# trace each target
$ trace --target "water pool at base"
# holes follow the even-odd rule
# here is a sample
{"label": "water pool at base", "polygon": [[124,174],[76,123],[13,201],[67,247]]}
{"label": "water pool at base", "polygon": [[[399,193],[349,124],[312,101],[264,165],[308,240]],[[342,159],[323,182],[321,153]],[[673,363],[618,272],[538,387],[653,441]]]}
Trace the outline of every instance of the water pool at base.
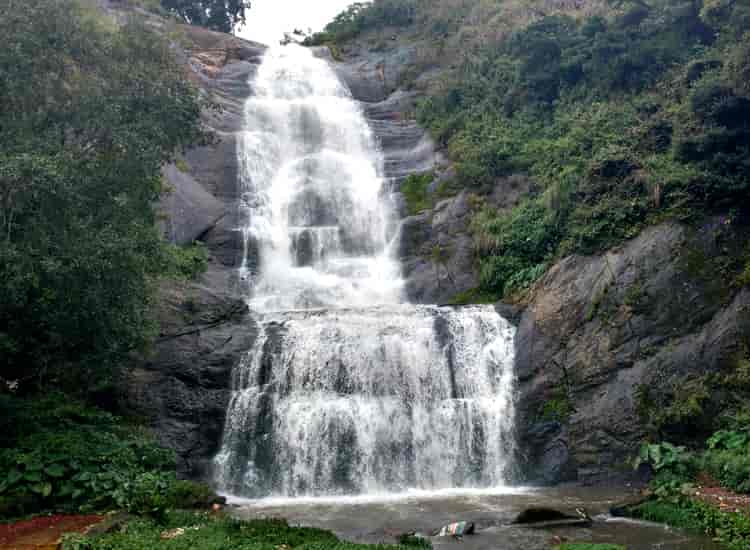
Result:
{"label": "water pool at base", "polygon": [[[430,538],[435,549],[490,550],[547,550],[559,541],[611,543],[625,545],[630,550],[720,550],[720,546],[709,539],[657,524],[609,517],[608,511],[611,507],[634,495],[633,491],[626,488],[595,488],[571,486],[552,488],[507,488],[480,490],[457,490],[430,492],[418,491],[392,495],[371,495],[360,497],[293,499],[230,500],[234,515],[243,519],[285,517],[291,524],[328,529],[344,540],[365,543],[393,543],[400,534],[407,532],[429,533],[450,522],[463,520],[476,522],[477,534],[457,540],[446,538]],[[595,520],[591,527],[579,528],[534,529],[510,524],[519,513],[528,507],[548,507],[570,512],[583,507]]]}

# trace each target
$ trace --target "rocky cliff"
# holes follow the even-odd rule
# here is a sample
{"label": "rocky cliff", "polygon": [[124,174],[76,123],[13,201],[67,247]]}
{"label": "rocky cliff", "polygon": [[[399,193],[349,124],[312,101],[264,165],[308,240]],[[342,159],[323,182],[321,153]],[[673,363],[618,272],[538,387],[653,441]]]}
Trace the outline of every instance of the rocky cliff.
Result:
{"label": "rocky cliff", "polygon": [[[750,292],[729,286],[715,274],[728,250],[743,246],[743,237],[718,218],[697,229],[674,224],[656,225],[619,247],[599,256],[571,256],[556,262],[519,305],[497,305],[503,314],[519,323],[516,345],[519,454],[523,480],[551,483],[567,480],[599,482],[632,476],[628,462],[649,430],[643,395],[674,396],[686,381],[730,369],[747,331]],[[216,143],[186,152],[181,162],[164,170],[172,191],[164,200],[165,232],[177,243],[205,242],[210,252],[210,269],[201,281],[163,290],[161,310],[162,334],[151,357],[134,371],[128,387],[128,406],[150,420],[164,443],[176,449],[184,475],[204,476],[220,442],[232,370],[255,337],[255,326],[237,292],[236,269],[242,245],[237,228],[238,178],[236,139],[241,127],[244,100],[251,92],[249,81],[264,51],[262,46],[204,30],[176,26],[184,40],[175,46],[193,80],[222,110],[207,110],[203,120],[216,134]],[[419,91],[403,89],[403,75],[419,55],[415,47],[397,44],[377,52],[363,43],[353,44],[334,58],[326,48],[317,53],[328,58],[361,104],[383,149],[386,173],[396,194],[409,173],[434,173],[435,180],[428,189],[432,207],[409,217],[404,203],[397,247],[412,302],[445,303],[477,287],[476,257],[470,223],[479,201],[508,209],[536,190],[536,184],[523,174],[502,178],[478,196],[458,188],[441,195],[440,184],[450,179],[451,167],[424,130],[413,119]],[[416,82],[435,74],[416,74]]]}
{"label": "rocky cliff", "polygon": [[[716,216],[698,227],[667,223],[647,228],[637,237],[599,256],[570,256],[559,260],[518,304],[498,304],[499,312],[518,323],[516,355],[520,479],[524,482],[553,483],[576,480],[587,483],[613,482],[633,478],[632,460],[642,442],[655,436],[651,409],[698,402],[698,408],[680,418],[666,418],[658,428],[687,443],[703,435],[698,416],[720,412],[723,393],[703,385],[706,380],[730,374],[750,334],[750,292],[733,283],[725,268],[734,258],[743,257],[747,230],[727,217]],[[477,260],[470,225],[474,212],[483,203],[505,211],[538,192],[538,185],[522,174],[497,179],[492,188],[472,191],[455,189],[441,197],[438,186],[452,177],[451,165],[413,121],[418,89],[425,89],[436,76],[434,69],[416,73],[409,92],[399,89],[404,74],[413,72],[418,46],[396,42],[374,53],[364,38],[342,48],[337,67],[357,98],[363,101],[376,131],[381,138],[396,192],[408,172],[431,172],[436,177],[427,190],[433,206],[402,220],[398,249],[411,301],[419,303],[445,303],[478,287]]]}
{"label": "rocky cliff", "polygon": [[[730,372],[746,337],[750,318],[750,291],[730,288],[721,280],[718,267],[730,248],[743,245],[744,238],[722,228],[722,220],[716,220],[697,229],[667,223],[645,230],[640,236],[601,256],[571,256],[559,262],[538,282],[521,314],[516,344],[517,360],[519,424],[526,478],[551,483],[569,479],[595,483],[632,476],[630,461],[649,432],[647,407],[657,405],[661,397],[690,400],[691,382],[700,384],[708,373]],[[709,395],[697,394],[707,412],[721,409],[721,394]],[[688,426],[678,426],[688,438],[700,435],[701,427],[691,418]]]}

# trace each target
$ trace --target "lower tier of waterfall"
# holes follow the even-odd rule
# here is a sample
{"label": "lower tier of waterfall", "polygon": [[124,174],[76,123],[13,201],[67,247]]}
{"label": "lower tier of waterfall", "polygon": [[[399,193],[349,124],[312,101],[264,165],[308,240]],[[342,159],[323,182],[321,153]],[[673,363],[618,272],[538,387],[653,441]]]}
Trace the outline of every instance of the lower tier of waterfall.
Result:
{"label": "lower tier of waterfall", "polygon": [[261,318],[261,335],[235,371],[222,448],[215,461],[215,480],[223,492],[253,498],[268,496],[314,496],[393,492],[412,488],[430,490],[457,487],[496,487],[506,482],[513,453],[513,327],[489,306],[447,307],[400,305],[365,308],[271,313]]}

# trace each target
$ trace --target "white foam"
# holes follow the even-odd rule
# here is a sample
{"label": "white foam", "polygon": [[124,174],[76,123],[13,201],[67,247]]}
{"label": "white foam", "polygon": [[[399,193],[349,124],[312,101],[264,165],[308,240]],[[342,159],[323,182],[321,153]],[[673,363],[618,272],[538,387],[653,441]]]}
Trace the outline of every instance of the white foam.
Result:
{"label": "white foam", "polygon": [[382,493],[340,496],[298,497],[273,496],[260,499],[250,499],[227,494],[222,494],[227,500],[227,504],[254,509],[277,508],[303,506],[349,506],[377,504],[399,503],[487,497],[527,495],[533,494],[539,489],[530,487],[521,487],[501,486],[490,488],[455,488],[430,491],[411,488],[402,492],[392,493]]}

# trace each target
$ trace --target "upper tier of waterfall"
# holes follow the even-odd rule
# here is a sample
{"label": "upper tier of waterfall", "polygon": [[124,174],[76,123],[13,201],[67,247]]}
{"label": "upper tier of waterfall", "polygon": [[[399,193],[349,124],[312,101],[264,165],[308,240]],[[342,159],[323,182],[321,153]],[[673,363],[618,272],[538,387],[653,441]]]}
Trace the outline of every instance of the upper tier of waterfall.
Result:
{"label": "upper tier of waterfall", "polygon": [[399,228],[383,171],[383,157],[360,107],[326,62],[298,45],[269,49],[253,83],[255,94],[246,101],[246,129],[239,143],[243,254],[240,272],[250,305],[261,327],[260,337],[236,368],[222,447],[215,461],[215,480],[223,491],[251,497],[356,494],[390,491],[498,486],[506,480],[513,452],[513,328],[489,306],[454,308],[403,304],[400,270],[391,249]]}
{"label": "upper tier of waterfall", "polygon": [[267,53],[254,82],[255,94],[246,103],[246,129],[238,145],[241,170],[244,251],[240,276],[246,281],[252,308],[260,312],[318,308],[363,306],[400,303],[402,283],[398,266],[387,245],[393,237],[395,222],[389,194],[385,192],[382,176],[382,157],[370,129],[357,104],[324,59],[316,59],[307,49],[292,45],[272,49]]}

